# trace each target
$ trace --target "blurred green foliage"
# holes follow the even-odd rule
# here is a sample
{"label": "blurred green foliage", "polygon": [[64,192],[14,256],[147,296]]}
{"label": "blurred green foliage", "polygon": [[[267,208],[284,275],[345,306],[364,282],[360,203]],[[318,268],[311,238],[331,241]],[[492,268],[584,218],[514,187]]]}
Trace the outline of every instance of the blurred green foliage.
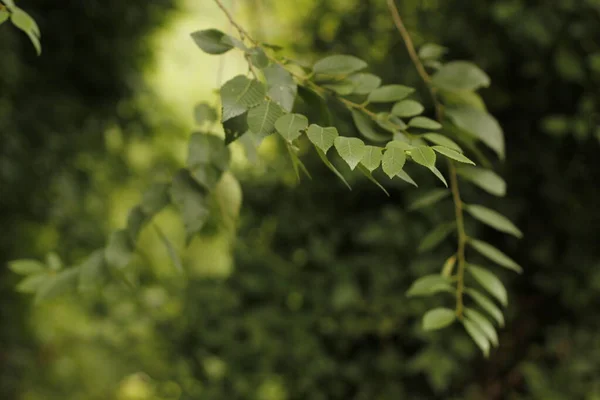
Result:
{"label": "blurred green foliage", "polygon": [[[401,11],[419,45],[430,40],[448,46],[452,58],[471,59],[485,69],[494,84],[482,93],[491,112],[499,118],[507,137],[507,161],[499,166],[509,185],[507,198],[499,200],[465,187],[466,202],[493,204],[522,228],[525,238],[519,242],[486,229],[478,233],[486,240],[503,246],[525,269],[524,276],[501,275],[511,294],[506,328],[500,332],[501,347],[485,362],[467,337],[457,334],[425,334],[417,319],[435,300],[408,300],[403,293],[417,276],[439,271],[452,246],[424,256],[416,253],[418,242],[433,224],[446,220],[453,210],[442,208],[413,213],[405,212],[416,192],[407,185],[389,183],[391,199],[363,179],[354,181],[351,193],[310,154],[305,161],[314,179],[297,185],[284,149],[263,154],[269,162],[235,171],[243,185],[244,201],[233,257],[229,252],[230,238],[218,231],[193,242],[196,250],[186,262],[195,265],[184,279],[162,272],[167,261],[151,252],[149,269],[135,292],[114,284],[98,296],[65,299],[30,311],[13,292],[15,277],[1,269],[0,397],[32,399],[324,399],[600,399],[600,272],[599,149],[600,69],[600,2],[592,0],[570,1],[487,0],[478,2],[403,1]],[[84,2],[57,9],[48,1],[39,1],[30,7],[44,34],[44,56],[37,61],[26,39],[0,27],[0,188],[0,214],[4,232],[0,245],[3,260],[57,248],[70,262],[103,243],[108,224],[102,195],[131,178],[122,149],[122,142],[149,141],[165,127],[140,110],[155,104],[150,96],[140,105],[130,97],[152,49],[144,37],[164,20],[170,2]],[[314,59],[329,53],[357,54],[366,59],[386,81],[420,84],[381,0],[302,0],[295,7],[275,1],[248,0],[248,15],[263,9],[253,28],[273,41],[291,46],[298,58]],[[155,141],[151,151],[167,156],[149,172],[159,175],[173,166],[167,151]],[[415,171],[416,180],[433,184],[434,177]]]}

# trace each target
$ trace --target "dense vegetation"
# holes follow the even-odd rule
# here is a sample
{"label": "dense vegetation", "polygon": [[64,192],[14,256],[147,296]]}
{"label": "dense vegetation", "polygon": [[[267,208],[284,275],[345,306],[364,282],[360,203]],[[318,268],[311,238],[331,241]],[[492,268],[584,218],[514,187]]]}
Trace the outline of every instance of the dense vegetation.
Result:
{"label": "dense vegetation", "polygon": [[[10,325],[2,350],[2,389],[12,399],[18,385],[36,383],[26,389],[42,398],[105,398],[113,395],[115,382],[145,388],[148,398],[426,398],[599,398],[600,388],[596,376],[600,366],[597,305],[598,225],[598,162],[593,158],[598,149],[597,93],[599,88],[598,7],[594,2],[538,4],[487,0],[467,9],[456,1],[422,10],[408,2],[401,9],[418,44],[433,40],[451,49],[449,56],[476,61],[492,76],[493,86],[482,93],[491,113],[499,118],[507,137],[507,160],[498,167],[509,184],[507,198],[498,201],[475,189],[464,188],[470,202],[495,206],[518,223],[524,234],[522,242],[507,239],[492,230],[473,225],[468,228],[508,252],[525,268],[524,276],[501,275],[511,294],[506,328],[500,330],[500,347],[484,362],[469,339],[454,329],[441,334],[423,334],[418,317],[437,303],[433,300],[408,300],[403,294],[415,278],[438,270],[455,245],[448,243],[431,254],[419,255],[414,249],[431,226],[452,216],[451,206],[407,213],[406,208],[418,193],[401,183],[388,183],[389,198],[366,180],[352,176],[350,193],[310,152],[303,159],[314,180],[296,185],[284,149],[272,157],[267,173],[236,171],[243,185],[244,202],[231,274],[214,278],[192,274],[186,281],[145,278],[136,292],[115,288],[90,301],[87,317],[66,300],[44,310],[53,312],[53,322],[30,328],[37,342],[49,346],[36,353],[28,340],[16,296],[12,293],[15,277],[3,271],[3,326]],[[2,153],[8,195],[2,199],[5,259],[40,254],[54,247],[71,263],[103,243],[102,221],[106,205],[84,208],[76,198],[98,182],[117,182],[125,166],[102,151],[102,127],[113,122],[116,101],[127,101],[124,79],[140,63],[127,50],[140,45],[135,36],[158,24],[163,14],[149,11],[146,24],[132,23],[138,33],[106,27],[124,49],[121,55],[84,22],[79,28],[98,43],[86,58],[82,49],[51,49],[52,37],[67,28],[57,20],[46,21],[42,1],[38,10],[31,8],[44,33],[44,52],[57,54],[39,66],[25,40],[3,42],[1,68],[29,78],[17,81],[2,73],[6,115],[0,122],[13,128],[1,130],[4,143],[16,142],[23,151]],[[294,20],[305,38],[294,43],[301,59],[317,59],[333,52],[361,55],[385,81],[421,86],[382,2],[358,1],[356,7],[341,7],[336,0],[311,3],[309,17]],[[107,177],[94,177],[95,164],[87,170],[73,161],[85,154],[95,154],[112,173]],[[75,71],[98,71],[77,83],[64,72],[77,53],[77,63],[91,63]],[[132,112],[123,121],[144,127],[144,113]],[[43,226],[60,226],[60,235],[48,243]],[[414,171],[415,181],[435,183],[426,171]],[[76,8],[63,10],[67,21],[82,12]],[[99,62],[114,62],[112,77],[109,68],[95,69]],[[57,114],[55,103],[63,98],[65,115]],[[123,378],[139,370],[153,378],[152,382],[139,375]],[[92,88],[100,88],[106,99],[100,101]],[[21,377],[29,369],[29,379],[17,380],[7,370]],[[2,28],[3,38],[17,34]],[[82,135],[80,126],[88,126],[90,135]],[[58,183],[40,185],[49,176]],[[421,102],[428,104],[427,92],[421,92]],[[206,254],[209,263],[221,257]],[[126,12],[114,4],[115,15]],[[141,14],[141,4],[130,8]],[[117,17],[105,14],[107,23]],[[55,148],[45,140],[59,141]]]}

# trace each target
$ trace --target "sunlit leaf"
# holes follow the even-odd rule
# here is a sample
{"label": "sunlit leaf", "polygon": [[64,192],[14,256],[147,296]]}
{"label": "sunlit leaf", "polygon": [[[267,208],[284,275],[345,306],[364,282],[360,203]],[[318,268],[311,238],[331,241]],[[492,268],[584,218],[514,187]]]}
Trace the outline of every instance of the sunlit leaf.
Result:
{"label": "sunlit leaf", "polygon": [[468,242],[474,249],[482,255],[501,266],[519,273],[523,273],[522,267],[517,264],[517,263],[502,252],[490,244],[486,242],[471,238],[470,238]]}
{"label": "sunlit leaf", "polygon": [[307,135],[310,141],[316,146],[325,154],[334,144],[335,138],[339,136],[336,127],[325,127],[325,128],[315,124],[311,124],[307,131]]}
{"label": "sunlit leaf", "polygon": [[451,159],[459,162],[468,164],[475,165],[475,163],[461,153],[458,152],[452,149],[448,148],[444,146],[438,146],[432,146],[433,150]]}
{"label": "sunlit leaf", "polygon": [[424,330],[428,331],[441,329],[448,326],[453,323],[456,318],[455,311],[450,309],[439,307],[441,308],[436,308],[429,311],[423,316],[422,324]]}
{"label": "sunlit leaf", "polygon": [[480,292],[476,290],[468,287],[465,291],[476,303],[495,319],[498,323],[501,328],[505,324],[503,315],[501,310],[493,302]]}
{"label": "sunlit leaf", "polygon": [[507,292],[504,286],[500,280],[491,272],[481,267],[475,265],[469,264],[467,270],[480,285],[496,298],[498,299],[503,306],[507,306],[508,302],[508,297]]}
{"label": "sunlit leaf", "polygon": [[428,168],[431,168],[435,166],[436,156],[434,151],[430,147],[426,146],[419,146],[410,150],[410,154],[413,161],[419,164]]}
{"label": "sunlit leaf", "polygon": [[423,60],[438,60],[447,52],[447,48],[433,43],[426,43],[419,48],[418,56]]}
{"label": "sunlit leaf", "polygon": [[430,296],[436,293],[441,292],[448,292],[452,293],[453,289],[448,278],[438,274],[433,274],[424,276],[416,280],[411,286],[406,293],[407,297],[422,296]]}
{"label": "sunlit leaf", "polygon": [[454,61],[446,64],[432,76],[432,83],[441,89],[454,91],[463,90],[476,90],[483,87],[488,87],[490,84],[490,80],[489,76],[473,63],[462,61]]}
{"label": "sunlit leaf", "polygon": [[496,211],[480,205],[467,205],[465,208],[468,213],[481,222],[498,230],[515,236],[519,238],[523,236],[521,231],[507,218]]}
{"label": "sunlit leaf", "polygon": [[353,171],[358,164],[362,159],[364,155],[366,150],[364,142],[358,138],[354,138],[338,136],[334,141],[334,145],[340,156],[350,167]]}
{"label": "sunlit leaf", "polygon": [[401,172],[406,161],[406,155],[403,149],[393,146],[388,146],[385,151],[382,158],[382,169],[391,179],[396,176]]}
{"label": "sunlit leaf", "polygon": [[408,124],[409,127],[432,130],[437,130],[443,126],[438,122],[429,118],[421,116],[418,116],[411,119]]}
{"label": "sunlit leaf", "polygon": [[21,30],[26,33],[36,50],[36,51],[39,56],[41,53],[41,49],[40,38],[41,34],[38,26],[34,19],[28,14],[23,10],[16,7],[13,7],[10,17],[12,24]]}
{"label": "sunlit leaf", "polygon": [[282,137],[289,142],[291,142],[299,137],[303,131],[307,128],[309,123],[307,118],[303,115],[299,114],[285,114],[279,118],[275,123],[275,128]]}
{"label": "sunlit leaf", "polygon": [[280,117],[284,115],[284,110],[276,103],[270,100],[266,100],[257,106],[249,110],[247,119],[248,125],[251,131],[259,135],[269,135],[275,131],[275,123]]}
{"label": "sunlit leaf", "polygon": [[375,146],[371,146],[369,145],[365,147],[365,152],[360,164],[364,165],[371,173],[378,168],[381,163],[382,157],[382,148]]}

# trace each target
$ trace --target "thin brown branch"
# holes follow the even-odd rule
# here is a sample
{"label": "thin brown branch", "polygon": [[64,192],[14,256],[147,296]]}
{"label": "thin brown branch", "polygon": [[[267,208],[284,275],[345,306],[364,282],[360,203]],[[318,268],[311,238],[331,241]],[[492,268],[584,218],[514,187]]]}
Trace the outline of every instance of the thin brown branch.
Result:
{"label": "thin brown branch", "polygon": [[[464,307],[463,303],[464,285],[464,275],[466,263],[465,258],[465,247],[467,238],[464,227],[463,208],[458,182],[456,168],[453,162],[448,160],[450,179],[450,186],[454,204],[458,235],[457,246],[458,247],[456,256],[458,264],[457,275],[456,308],[456,314],[458,318],[462,318]],[[436,113],[436,117],[441,124],[443,119],[443,107],[438,98],[436,90],[431,81],[431,78],[423,65],[416,51],[410,35],[403,22],[394,0],[387,0],[388,7],[390,11],[393,21],[403,40],[407,49],[409,55],[418,73],[426,85],[431,95]]]}

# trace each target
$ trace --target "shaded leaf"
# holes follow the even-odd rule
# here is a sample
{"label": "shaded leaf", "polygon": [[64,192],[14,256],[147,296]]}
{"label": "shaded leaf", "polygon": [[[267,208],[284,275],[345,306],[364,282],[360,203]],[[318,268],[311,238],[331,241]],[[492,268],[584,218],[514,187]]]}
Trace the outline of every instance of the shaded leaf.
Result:
{"label": "shaded leaf", "polygon": [[423,325],[423,329],[426,331],[437,330],[448,326],[453,323],[456,318],[454,310],[449,309],[439,307],[441,308],[436,308],[429,311],[424,315],[422,321]]}
{"label": "shaded leaf", "polygon": [[31,294],[36,292],[49,280],[53,278],[52,276],[46,273],[37,273],[28,276],[21,280],[17,285],[15,289],[18,292]]}
{"label": "shaded leaf", "polygon": [[128,215],[127,222],[127,231],[129,235],[130,240],[135,243],[140,232],[148,221],[152,218],[145,214],[139,205],[131,209]]}
{"label": "shaded leaf", "polygon": [[449,257],[445,262],[442,269],[441,275],[445,277],[450,277],[452,274],[453,269],[456,263],[456,255],[452,255],[454,256]]}
{"label": "shaded leaf", "polygon": [[206,195],[199,185],[193,180],[187,171],[182,169],[174,176],[172,186],[170,190],[170,194],[173,202],[179,209],[186,229],[187,237],[188,243],[193,236],[201,230],[209,216],[209,209]]}
{"label": "shaded leaf", "polygon": [[300,175],[299,171],[302,170],[311,180],[312,178],[308,170],[298,156],[296,152],[291,143],[287,142],[286,141],[286,146],[289,154],[292,161],[292,163],[297,179],[300,180]]}
{"label": "shaded leaf", "polygon": [[268,91],[267,93],[269,97],[283,109],[288,112],[291,112],[298,91],[298,87],[291,74],[278,64],[272,64],[264,69],[263,70],[267,84]]}
{"label": "shaded leaf", "polygon": [[349,76],[347,79],[352,82],[354,86],[353,93],[356,94],[361,94],[365,95],[370,93],[381,85],[381,78],[375,75],[368,73],[359,73]]}
{"label": "shaded leaf", "polygon": [[108,277],[108,271],[106,268],[104,251],[102,249],[92,252],[79,266],[79,274],[78,287],[79,291],[84,292],[92,290],[101,287]]}
{"label": "shaded leaf", "polygon": [[354,84],[351,80],[344,80],[331,83],[327,83],[322,85],[323,87],[331,90],[340,95],[349,95],[353,93],[354,89]]}
{"label": "shaded leaf", "polygon": [[21,9],[14,7],[13,8],[10,16],[12,24],[22,31],[27,34],[35,49],[37,54],[40,55],[41,53],[41,49],[40,38],[41,34],[38,26],[34,19],[27,13]]}
{"label": "shaded leaf", "polygon": [[385,102],[392,102],[399,101],[405,98],[414,92],[414,89],[406,86],[400,85],[385,85],[375,89],[370,93],[368,97],[368,101],[372,103]]}
{"label": "shaded leaf", "polygon": [[310,141],[321,150],[322,150],[325,155],[329,149],[334,143],[335,138],[338,137],[338,130],[334,127],[326,127],[324,128],[320,126],[315,124],[311,124],[307,131],[307,135]]}
{"label": "shaded leaf", "polygon": [[391,112],[395,115],[399,117],[412,117],[420,114],[424,111],[424,107],[418,102],[414,100],[404,100],[395,104]]}
{"label": "shaded leaf", "polygon": [[398,133],[399,130],[407,129],[407,126],[401,119],[396,116],[389,113],[382,112],[377,114],[375,121],[380,127],[394,134]]}
{"label": "shaded leaf", "polygon": [[160,211],[170,203],[169,194],[170,183],[153,183],[149,188],[144,191],[140,205],[141,208],[144,213],[151,216],[154,215]]}
{"label": "shaded leaf", "polygon": [[446,64],[432,76],[431,80],[434,85],[439,88],[452,91],[469,90],[476,90],[483,87],[487,87],[491,84],[489,76],[473,63],[462,61],[454,61]]}
{"label": "shaded leaf", "polygon": [[298,114],[285,114],[279,118],[275,123],[275,129],[280,133],[283,138],[289,142],[291,142],[297,138],[301,135],[301,131],[305,130],[308,126],[308,119],[304,115]]}
{"label": "shaded leaf", "polygon": [[482,255],[501,266],[514,271],[518,273],[522,273],[523,271],[521,267],[517,263],[502,252],[490,244],[486,242],[471,238],[470,238],[468,242],[470,245]]}
{"label": "shaded leaf", "polygon": [[425,236],[422,240],[418,248],[418,252],[422,252],[430,250],[434,248],[438,245],[452,233],[456,230],[456,222],[450,222],[448,223],[440,224]]}
{"label": "shaded leaf", "polygon": [[458,174],[465,179],[476,185],[487,192],[496,196],[503,197],[506,193],[506,184],[504,180],[493,171],[475,167],[464,166],[457,169]]}
{"label": "shaded leaf", "polygon": [[441,292],[448,292],[452,293],[453,289],[448,278],[438,274],[433,274],[424,276],[416,280],[411,286],[406,293],[407,297],[422,296],[430,296],[436,293]]}
{"label": "shaded leaf", "polygon": [[408,210],[415,210],[431,206],[450,195],[450,191],[442,189],[434,189],[423,194],[416,199],[409,205]]}
{"label": "shaded leaf", "polygon": [[52,299],[66,293],[73,291],[77,287],[79,269],[75,268],[70,268],[48,278],[38,289],[35,298],[35,303],[38,304],[43,301]]}
{"label": "shaded leaf", "polygon": [[408,173],[407,173],[403,170],[402,170],[395,175],[404,181],[416,187],[418,187],[417,183],[410,177]]}
{"label": "shaded leaf", "polygon": [[223,122],[242,114],[250,108],[258,105],[264,100],[266,93],[264,85],[259,81],[252,79],[252,80],[242,75],[238,75],[227,82],[220,89],[221,100],[223,109],[222,118]]}
{"label": "shaded leaf", "polygon": [[210,190],[216,185],[223,173],[228,168],[230,160],[230,153],[229,149],[220,138],[212,134],[194,133],[190,138],[188,146],[188,155],[186,163],[191,175],[195,181],[204,187]]}
{"label": "shaded leaf", "polygon": [[218,30],[214,29],[210,29],[206,30],[198,31],[192,33],[191,36],[194,41],[198,47],[206,53],[216,55],[225,53],[233,48],[232,45],[222,40],[226,35],[222,32]]}
{"label": "shaded leaf", "polygon": [[248,113],[248,117],[247,119],[248,125],[251,131],[259,135],[269,135],[275,131],[275,123],[280,117],[284,115],[284,110],[276,103],[270,100],[266,100],[256,107],[252,108]]}
{"label": "shaded leaf", "polygon": [[201,125],[207,122],[209,123],[217,120],[217,113],[215,109],[206,103],[199,103],[194,108],[194,117],[196,124]]}
{"label": "shaded leaf", "polygon": [[360,163],[367,168],[371,172],[378,168],[381,163],[382,157],[382,148],[374,146],[367,145],[365,148],[365,152],[363,157]]}
{"label": "shaded leaf", "polygon": [[269,64],[269,60],[263,49],[260,47],[254,47],[247,52],[250,56],[250,60],[252,64],[253,65],[260,69],[267,67]]}
{"label": "shaded leaf", "polygon": [[353,138],[337,136],[334,141],[334,145],[340,156],[350,167],[353,171],[358,164],[362,159],[364,155],[366,150],[365,145],[363,141],[357,138]]}
{"label": "shaded leaf", "polygon": [[378,142],[384,142],[390,139],[390,134],[383,134],[376,131],[372,120],[363,113],[359,111],[352,109],[351,112],[354,122],[359,132],[366,138],[373,141]]}
{"label": "shaded leaf", "polygon": [[429,168],[432,173],[447,187],[448,187],[447,181],[440,171],[434,166]]}
{"label": "shaded leaf", "polygon": [[465,208],[468,213],[481,222],[498,230],[515,236],[519,238],[523,236],[521,231],[509,220],[501,214],[496,211],[480,205],[467,205]]}
{"label": "shaded leaf", "polygon": [[487,270],[481,267],[475,265],[469,264],[467,269],[469,272],[478,283],[491,294],[500,301],[501,304],[506,307],[508,303],[508,297],[507,292],[504,286],[500,280],[494,274]]}
{"label": "shaded leaf", "polygon": [[432,130],[437,130],[439,129],[443,126],[438,122],[429,118],[421,116],[418,116],[413,118],[409,121],[408,126],[411,127]]}
{"label": "shaded leaf", "polygon": [[351,187],[348,183],[344,177],[333,165],[327,158],[325,153],[319,148],[317,146],[316,150],[324,164],[352,191]]}
{"label": "shaded leaf", "polygon": [[503,315],[501,310],[493,302],[480,292],[476,290],[468,287],[465,291],[475,302],[489,314],[498,322],[499,326],[503,327],[505,323]]}
{"label": "shaded leaf", "polygon": [[363,173],[367,178],[368,179],[377,186],[389,197],[390,197],[390,195],[383,185],[382,185],[372,176],[371,172],[366,169],[363,165],[359,165],[359,171]]}
{"label": "shaded leaf", "polygon": [[333,55],[322,59],[315,63],[313,70],[316,74],[335,75],[346,75],[358,71],[367,67],[367,63],[353,56],[343,55]]}
{"label": "shaded leaf", "polygon": [[129,263],[133,257],[134,247],[126,230],[118,230],[111,234],[107,245],[104,252],[105,259],[108,264],[118,269],[124,269]]}
{"label": "shaded leaf", "polygon": [[249,113],[245,112],[222,123],[223,128],[225,135],[225,144],[227,145],[247,135],[250,131],[247,121],[248,114]]}
{"label": "shaded leaf", "polygon": [[36,260],[30,259],[21,259],[9,262],[8,266],[11,271],[17,274],[23,275],[27,275],[47,271],[47,267],[41,262]]}
{"label": "shaded leaf", "polygon": [[438,146],[440,145],[436,146],[431,147],[437,152],[444,155],[445,156],[456,161],[463,163],[475,165],[475,163],[468,158],[462,154],[452,149],[448,148],[444,146]]}
{"label": "shaded leaf", "polygon": [[463,130],[479,140],[496,152],[500,159],[503,159],[505,154],[504,134],[499,124],[495,118],[485,111],[480,110],[469,106],[460,106],[462,107],[446,108],[446,114],[458,128]]}

